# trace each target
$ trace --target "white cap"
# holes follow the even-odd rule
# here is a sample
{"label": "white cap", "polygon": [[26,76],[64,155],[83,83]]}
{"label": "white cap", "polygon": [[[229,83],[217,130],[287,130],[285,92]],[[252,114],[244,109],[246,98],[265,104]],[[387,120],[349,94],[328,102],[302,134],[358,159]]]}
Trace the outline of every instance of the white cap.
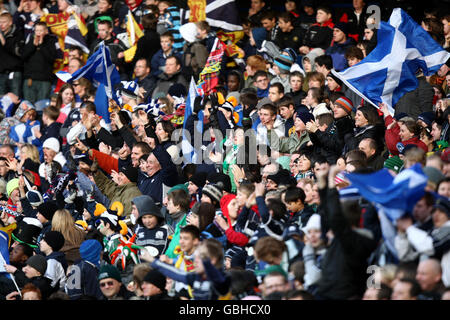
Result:
{"label": "white cap", "polygon": [[302,230],[302,231],[306,233],[310,230],[312,229],[321,230],[321,219],[319,214],[313,214],[308,221],[306,225]]}
{"label": "white cap", "polygon": [[60,149],[60,144],[58,140],[56,138],[52,137],[47,139],[46,139],[43,144],[43,148],[47,148],[52,150],[56,152],[57,153],[59,153]]}

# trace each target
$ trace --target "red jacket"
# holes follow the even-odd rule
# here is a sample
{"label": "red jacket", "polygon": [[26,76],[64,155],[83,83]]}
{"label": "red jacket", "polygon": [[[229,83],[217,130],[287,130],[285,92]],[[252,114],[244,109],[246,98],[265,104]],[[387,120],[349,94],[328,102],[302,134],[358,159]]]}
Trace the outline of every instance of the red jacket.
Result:
{"label": "red jacket", "polygon": [[91,149],[93,152],[91,157],[89,158],[92,160],[97,159],[98,164],[100,168],[104,170],[108,175],[111,174],[112,169],[113,170],[117,172],[119,171],[118,164],[118,159],[115,158],[99,151],[94,149]]}
{"label": "red jacket", "polygon": [[[387,148],[391,154],[395,155],[399,155],[399,152],[397,148],[397,143],[400,142],[405,146],[411,144],[413,144],[422,149],[426,152],[428,152],[428,148],[420,139],[416,137],[412,137],[412,138],[405,141],[401,141],[399,134],[400,128],[397,123],[394,126],[386,130],[385,135],[385,139]],[[385,125],[386,127],[393,122],[393,117],[389,115],[385,119]]]}

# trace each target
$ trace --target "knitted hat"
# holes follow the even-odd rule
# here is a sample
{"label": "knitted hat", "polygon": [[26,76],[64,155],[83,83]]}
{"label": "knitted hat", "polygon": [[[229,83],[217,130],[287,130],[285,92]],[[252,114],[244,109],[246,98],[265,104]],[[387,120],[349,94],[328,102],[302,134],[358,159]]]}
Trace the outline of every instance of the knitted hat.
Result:
{"label": "knitted hat", "polygon": [[169,190],[167,194],[169,194],[174,191],[177,190],[184,190],[188,195],[189,193],[187,186],[184,184],[178,184],[174,186],[170,189]]}
{"label": "knitted hat", "polygon": [[275,182],[278,186],[281,185],[286,185],[295,184],[295,178],[293,178],[288,170],[284,169],[280,169],[276,174],[268,175],[267,179],[269,180],[269,179]]}
{"label": "knitted hat", "polygon": [[56,231],[50,231],[46,233],[45,233],[42,239],[43,240],[51,247],[54,252],[56,252],[60,250],[64,245],[65,240],[63,235],[60,232]]}
{"label": "knitted hat", "polygon": [[313,114],[309,112],[297,112],[296,115],[297,118],[301,118],[300,119],[306,126],[306,123],[310,122],[311,120],[314,121],[315,119]]}
{"label": "knitted hat", "polygon": [[236,195],[232,194],[227,194],[223,196],[220,201],[220,206],[223,213],[228,220],[229,225],[232,222],[227,218],[229,217],[229,213],[228,206],[231,201],[236,198]]}
{"label": "knitted hat", "polygon": [[15,241],[29,245],[30,247],[37,248],[37,239],[43,227],[42,223],[36,218],[25,217],[23,220],[17,223],[17,228],[12,232],[12,237]]}
{"label": "knitted hat", "polygon": [[297,59],[298,55],[294,49],[292,48],[285,48],[281,51],[287,53],[291,58],[294,64]]}
{"label": "knitted hat", "polygon": [[30,190],[26,193],[26,197],[31,205],[31,206],[38,207],[39,205],[44,203],[43,197],[42,196],[40,192],[36,190]]}
{"label": "knitted hat", "polygon": [[220,203],[222,196],[222,191],[220,187],[214,184],[207,184],[203,187],[202,192],[202,194],[204,194],[210,198],[211,200],[215,200],[218,203]]}
{"label": "knitted hat", "polygon": [[384,164],[384,168],[390,169],[396,172],[397,173],[399,173],[402,168],[404,163],[403,162],[398,156],[393,156],[395,157],[391,157],[385,160]]}
{"label": "knitted hat", "polygon": [[284,55],[282,54],[276,57],[275,56],[274,62],[280,69],[281,71],[285,73],[289,73],[290,69],[294,62],[292,57],[288,55]]}
{"label": "knitted hat", "polygon": [[425,112],[421,113],[418,117],[418,120],[421,120],[426,123],[428,127],[431,127],[433,120],[434,122],[435,117],[435,113],[430,111],[429,112]]}
{"label": "knitted hat", "polygon": [[48,220],[51,221],[55,213],[58,209],[58,207],[54,201],[48,201],[41,204],[37,207],[37,211]]}
{"label": "knitted hat", "polygon": [[334,28],[337,29],[341,30],[343,33],[347,35],[348,33],[348,24],[346,24],[348,23],[338,22],[334,24]]}
{"label": "knitted hat", "polygon": [[216,184],[216,186],[220,187],[223,191],[230,193],[232,188],[230,176],[226,174],[222,173],[213,172],[208,174],[207,179],[209,183]]}
{"label": "knitted hat", "polygon": [[234,107],[232,103],[228,101],[226,101],[220,106],[223,108],[228,111],[232,112],[234,111]]}
{"label": "knitted hat", "polygon": [[255,41],[256,45],[258,49],[261,48],[263,41],[266,39],[267,33],[266,29],[262,27],[257,27],[259,28],[252,28],[251,31],[253,37]]}
{"label": "knitted hat", "polygon": [[6,189],[8,198],[9,198],[11,194],[15,189],[19,188],[19,180],[18,178],[14,178],[14,179],[9,180],[6,186]]}
{"label": "knitted hat", "polygon": [[138,178],[138,169],[134,167],[130,166],[124,166],[118,171],[124,173],[125,176],[132,182],[136,183]]}
{"label": "knitted hat", "polygon": [[193,43],[197,40],[196,37],[197,31],[197,27],[195,23],[194,22],[190,22],[184,24],[179,27],[179,31],[184,40],[188,42],[189,43]]}
{"label": "knitted hat", "polygon": [[55,137],[50,137],[45,140],[43,144],[43,148],[47,148],[52,150],[56,152],[57,153],[59,153],[60,149],[60,144],[58,140],[59,139],[53,138]]}
{"label": "knitted hat", "polygon": [[197,187],[201,189],[205,184],[207,177],[207,173],[205,172],[199,172],[195,174],[188,180],[190,181],[196,185]]}
{"label": "knitted hat", "polygon": [[306,225],[302,230],[306,233],[310,230],[314,229],[319,230],[321,230],[321,219],[319,214],[313,214],[309,219]]}
{"label": "knitted hat", "polygon": [[338,83],[339,86],[342,86],[342,82],[343,83],[341,79],[340,79],[331,72],[327,75],[327,79],[328,77],[333,79],[336,83]]}
{"label": "knitted hat", "polygon": [[157,270],[153,269],[154,270],[150,270],[146,275],[143,280],[144,282],[151,283],[162,291],[166,290],[165,289],[166,283],[166,278],[162,273]]}
{"label": "knitted hat", "polygon": [[179,83],[175,83],[169,88],[168,93],[169,95],[173,97],[185,97],[187,96],[187,92],[186,88],[183,84]]}
{"label": "knitted hat", "polygon": [[447,199],[443,198],[438,198],[440,199],[437,199],[435,204],[432,207],[440,210],[444,212],[449,218],[450,220],[450,203]]}
{"label": "knitted hat", "polygon": [[283,169],[290,170],[289,163],[290,165],[290,157],[288,156],[281,156],[276,159],[276,161]]}
{"label": "knitted hat", "polygon": [[139,92],[139,87],[137,83],[138,82],[132,81],[128,81],[130,82],[126,82],[121,89],[121,94],[126,96],[131,99],[137,99]]}
{"label": "knitted hat", "polygon": [[352,101],[346,97],[345,96],[338,98],[334,103],[334,105],[342,108],[343,109],[349,114],[351,113],[354,107]]}
{"label": "knitted hat", "polygon": [[119,282],[123,281],[121,279],[120,273],[117,267],[114,266],[109,264],[106,264],[101,267],[99,272],[98,279],[99,281],[104,279],[111,278],[116,280]]}
{"label": "knitted hat", "polygon": [[79,249],[80,255],[82,259],[94,264],[98,267],[99,267],[100,263],[100,252],[101,254],[103,248],[99,241],[98,241],[94,239],[91,239],[83,241]]}
{"label": "knitted hat", "polygon": [[440,171],[436,168],[427,166],[422,168],[424,173],[428,177],[428,181],[434,183],[435,185],[440,184],[438,183],[444,179],[445,179],[445,175]]}
{"label": "knitted hat", "polygon": [[326,103],[321,103],[314,107],[313,112],[314,117],[316,118],[321,115],[324,114],[331,114],[333,113],[332,110],[327,107]]}
{"label": "knitted hat", "polygon": [[47,269],[47,260],[43,255],[37,254],[32,256],[31,256],[26,262],[27,265],[35,269],[43,275],[44,275]]}

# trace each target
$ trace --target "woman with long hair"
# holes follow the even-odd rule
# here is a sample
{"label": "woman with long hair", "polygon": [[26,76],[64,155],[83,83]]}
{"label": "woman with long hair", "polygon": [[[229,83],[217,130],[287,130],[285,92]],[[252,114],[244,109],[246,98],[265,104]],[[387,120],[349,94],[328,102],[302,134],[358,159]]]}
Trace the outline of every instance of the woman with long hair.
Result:
{"label": "woman with long hair", "polygon": [[56,107],[60,110],[60,114],[57,120],[56,121],[63,124],[68,116],[70,112],[75,106],[76,101],[75,100],[75,92],[74,88],[72,84],[66,83],[61,88],[56,99]]}
{"label": "woman with long hair", "polygon": [[52,231],[57,231],[61,232],[64,237],[65,241],[64,245],[60,251],[65,254],[68,265],[73,264],[76,260],[81,259],[79,249],[81,244],[85,239],[86,235],[80,228],[75,225],[75,221],[69,211],[65,209],[60,209],[55,212],[51,222],[52,227]]}

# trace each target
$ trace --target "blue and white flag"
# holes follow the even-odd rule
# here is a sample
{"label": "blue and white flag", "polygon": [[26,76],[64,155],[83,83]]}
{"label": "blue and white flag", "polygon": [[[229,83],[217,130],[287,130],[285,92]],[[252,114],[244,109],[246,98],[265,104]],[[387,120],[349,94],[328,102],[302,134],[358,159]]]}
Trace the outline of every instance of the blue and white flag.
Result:
{"label": "blue and white flag", "polygon": [[73,81],[77,80],[82,77],[91,81],[97,87],[97,91],[95,101],[97,113],[102,116],[106,123],[110,122],[108,107],[109,107],[108,98],[113,99],[118,102],[114,87],[116,84],[120,83],[120,76],[114,64],[112,63],[109,48],[102,42],[98,50],[91,55],[84,66],[72,74],[64,71],[60,71],[56,73],[56,76],[63,81],[71,83]]}
{"label": "blue and white flag", "polygon": [[9,237],[4,231],[0,231],[0,273],[5,272],[6,272],[4,268],[4,264],[9,264]]}
{"label": "blue and white flag", "polygon": [[[402,216],[405,211],[411,212],[416,203],[425,193],[425,189],[428,179],[424,173],[420,164],[416,164],[411,167],[402,171],[394,178],[385,167],[374,173],[368,174],[348,173],[346,177],[350,182],[352,188],[357,188],[359,193],[366,199],[374,203],[389,209],[400,209],[391,211],[386,213],[393,222]],[[391,216],[393,212],[395,216]]]}
{"label": "blue and white flag", "polygon": [[416,74],[419,69],[427,76],[434,74],[450,58],[450,54],[439,45],[428,33],[400,8],[395,8],[392,13],[389,22],[380,22],[380,28],[377,33],[377,45],[373,51],[359,63],[340,72],[331,71],[351,89],[367,101],[376,107],[382,102],[388,106],[389,111],[393,114],[395,105],[404,94],[417,88],[418,84]]}
{"label": "blue and white flag", "polygon": [[188,93],[187,98],[185,105],[185,109],[183,127],[182,146],[181,144],[182,149],[182,153],[186,163],[193,163],[194,154],[195,152],[194,148],[191,144],[191,141],[193,141],[193,137],[187,138],[186,135],[187,131],[186,127],[187,119],[193,114],[194,104],[195,99],[198,95],[197,88],[193,76],[191,80]]}
{"label": "blue and white flag", "polygon": [[94,83],[95,87],[102,83],[105,87],[107,96],[110,98],[114,98],[115,93],[113,89],[114,85],[120,83],[120,76],[114,64],[112,63],[109,48],[102,43],[98,50],[90,56],[84,66],[72,74],[64,71],[60,71],[56,73],[56,76],[63,81],[70,83],[82,77],[87,79]]}

